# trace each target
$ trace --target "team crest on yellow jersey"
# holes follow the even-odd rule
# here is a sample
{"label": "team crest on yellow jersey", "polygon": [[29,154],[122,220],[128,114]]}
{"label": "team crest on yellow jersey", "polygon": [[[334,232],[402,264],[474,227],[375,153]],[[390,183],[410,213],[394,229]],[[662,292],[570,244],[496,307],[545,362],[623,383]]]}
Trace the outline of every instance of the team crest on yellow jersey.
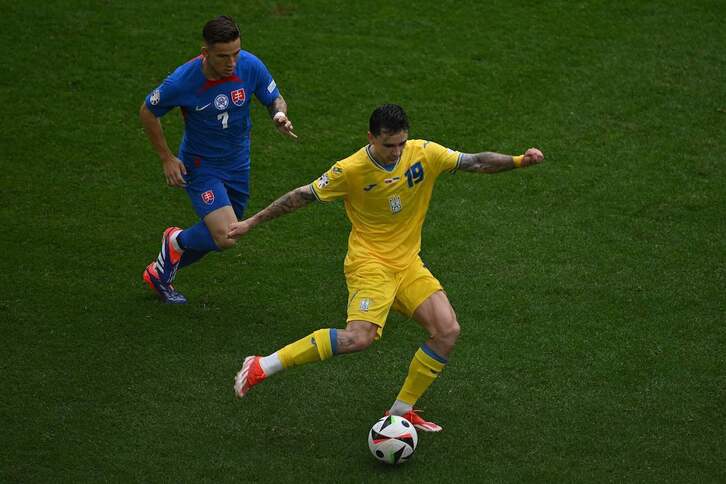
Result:
{"label": "team crest on yellow jersey", "polygon": [[400,212],[402,208],[402,205],[401,200],[399,195],[394,195],[388,198],[389,204],[390,209],[392,214],[396,214]]}
{"label": "team crest on yellow jersey", "polygon": [[[371,157],[367,147],[362,148],[350,156],[333,164],[323,177],[317,178],[311,183],[311,187],[319,201],[328,202],[342,199],[352,228],[345,265],[347,272],[368,261],[374,260],[396,270],[403,270],[416,259],[420,250],[422,225],[430,202],[437,177],[443,173],[452,172],[457,168],[460,154],[433,142],[426,143],[422,140],[408,140],[400,159],[391,170],[386,170]],[[361,303],[361,297],[351,298],[351,307],[357,309]],[[370,301],[371,311],[375,306],[375,301]]]}

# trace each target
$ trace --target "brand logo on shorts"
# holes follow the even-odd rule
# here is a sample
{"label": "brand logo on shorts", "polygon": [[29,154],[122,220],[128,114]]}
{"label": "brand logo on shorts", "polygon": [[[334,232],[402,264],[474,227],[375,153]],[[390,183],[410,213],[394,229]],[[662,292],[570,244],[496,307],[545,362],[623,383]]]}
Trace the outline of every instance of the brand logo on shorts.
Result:
{"label": "brand logo on shorts", "polygon": [[400,212],[402,208],[401,200],[398,194],[388,198],[391,213],[395,215]]}
{"label": "brand logo on shorts", "polygon": [[215,198],[214,192],[211,190],[209,190],[201,194],[201,196],[202,200],[205,204],[210,205],[214,202]]}
{"label": "brand logo on shorts", "polygon": [[366,312],[369,310],[370,303],[370,299],[368,298],[363,298],[360,303],[359,307],[361,311]]}
{"label": "brand logo on shorts", "polygon": [[240,88],[240,89],[230,92],[232,101],[236,106],[242,106],[244,103],[246,99],[246,94],[244,88]]}
{"label": "brand logo on shorts", "polygon": [[214,102],[215,107],[219,110],[223,110],[227,108],[229,104],[229,98],[224,94],[220,94],[215,97]]}

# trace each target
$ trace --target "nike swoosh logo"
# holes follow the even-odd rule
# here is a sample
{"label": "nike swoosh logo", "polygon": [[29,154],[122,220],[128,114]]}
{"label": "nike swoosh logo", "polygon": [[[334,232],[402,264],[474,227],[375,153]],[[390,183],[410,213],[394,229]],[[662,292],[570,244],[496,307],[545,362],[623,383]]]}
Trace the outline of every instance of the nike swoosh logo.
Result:
{"label": "nike swoosh logo", "polygon": [[207,104],[201,107],[197,106],[196,107],[196,111],[201,111],[205,109],[206,108],[212,104],[210,103]]}

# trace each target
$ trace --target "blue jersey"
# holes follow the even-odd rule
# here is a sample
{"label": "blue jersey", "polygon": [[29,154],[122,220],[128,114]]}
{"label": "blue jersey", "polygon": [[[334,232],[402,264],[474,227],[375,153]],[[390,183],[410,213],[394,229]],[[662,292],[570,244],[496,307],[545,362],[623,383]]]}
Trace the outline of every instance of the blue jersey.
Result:
{"label": "blue jersey", "polygon": [[[275,82],[262,61],[249,52],[240,51],[234,75],[217,80],[208,80],[202,71],[203,56],[199,56],[177,68],[163,83],[146,97],[146,107],[159,118],[175,107],[180,107],[185,123],[184,135],[179,150],[180,158],[198,157],[206,160],[222,162],[233,159],[237,162],[249,152],[249,135],[251,127],[250,110],[251,97],[253,93],[263,105],[269,105],[280,95]],[[250,161],[242,159],[243,164]]]}

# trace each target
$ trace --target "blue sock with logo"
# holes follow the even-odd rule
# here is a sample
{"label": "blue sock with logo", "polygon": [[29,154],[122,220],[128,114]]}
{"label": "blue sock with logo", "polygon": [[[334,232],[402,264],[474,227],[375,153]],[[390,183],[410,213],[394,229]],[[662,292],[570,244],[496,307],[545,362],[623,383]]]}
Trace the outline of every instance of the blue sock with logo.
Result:
{"label": "blue sock with logo", "polygon": [[181,258],[179,268],[185,267],[197,261],[209,252],[214,251],[219,251],[209,230],[203,220],[198,223],[182,231],[177,237],[177,241],[180,247],[184,251]]}

